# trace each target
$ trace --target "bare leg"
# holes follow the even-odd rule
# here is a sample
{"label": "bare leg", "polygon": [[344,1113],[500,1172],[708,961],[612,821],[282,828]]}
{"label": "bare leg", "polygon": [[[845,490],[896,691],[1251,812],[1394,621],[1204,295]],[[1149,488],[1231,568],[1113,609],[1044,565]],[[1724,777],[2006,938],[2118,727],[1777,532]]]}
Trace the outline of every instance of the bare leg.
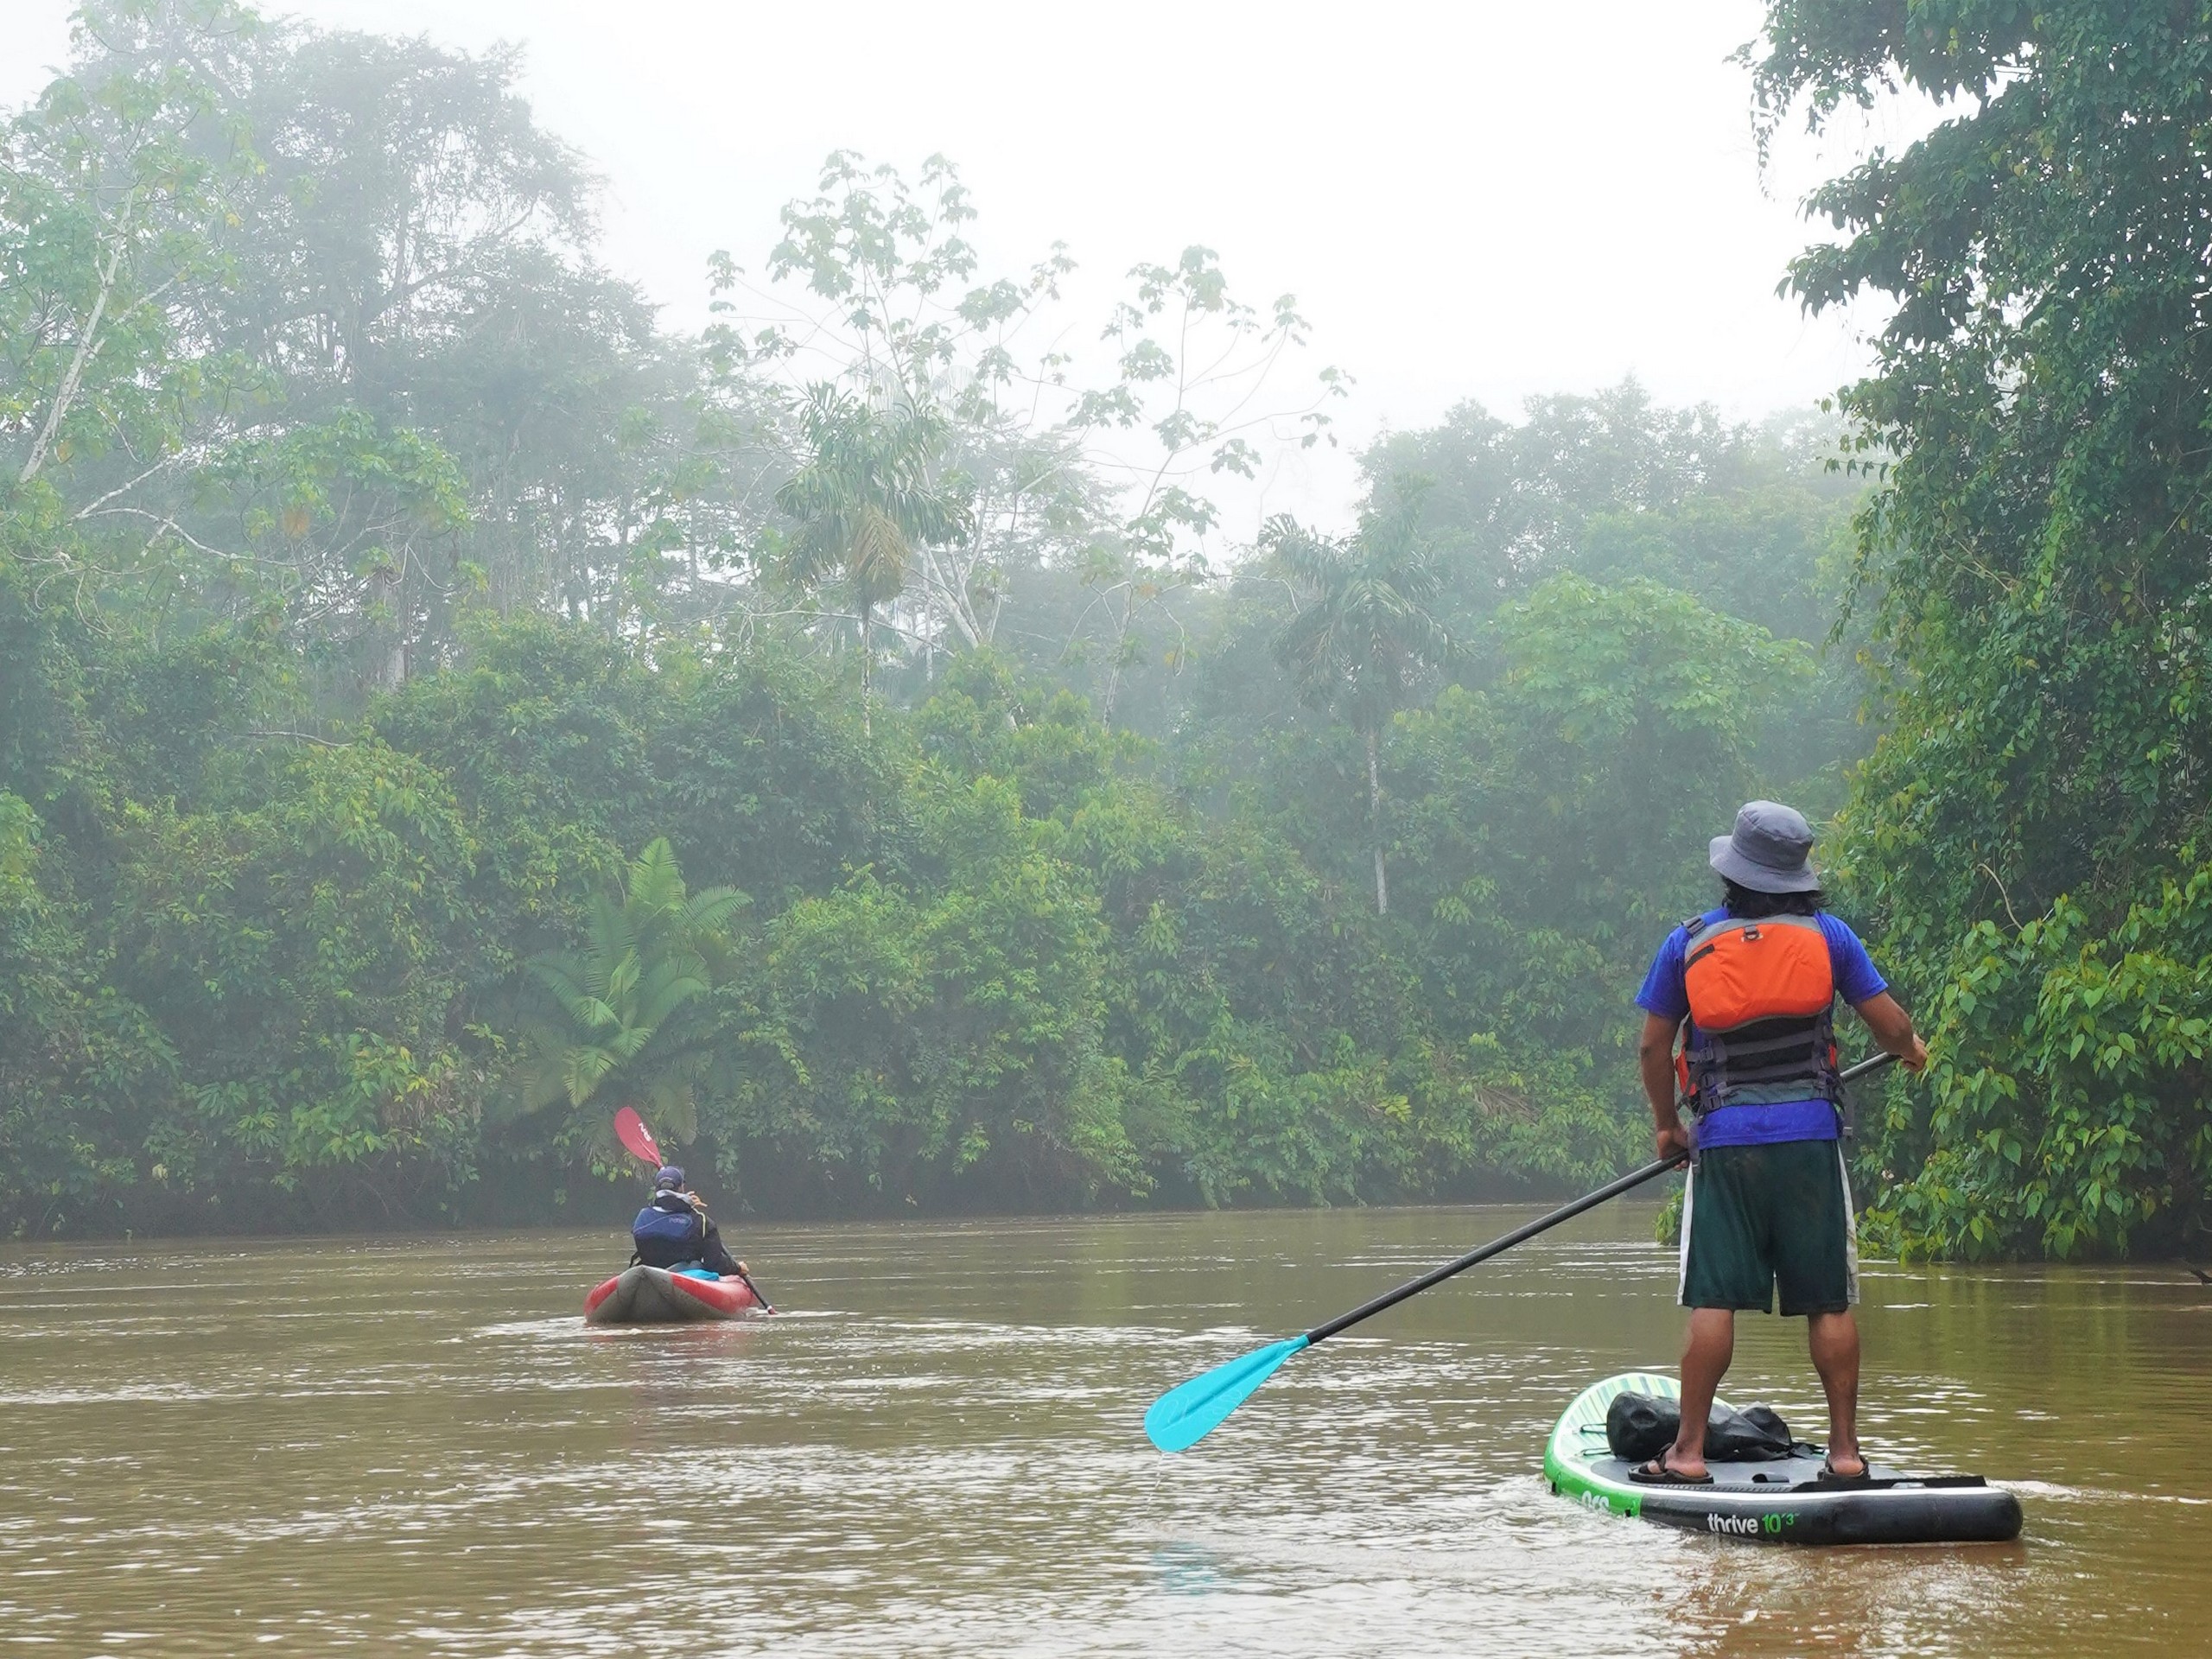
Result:
{"label": "bare leg", "polygon": [[1733,1312],[1725,1308],[1699,1308],[1691,1310],[1681,1364],[1681,1418],[1677,1440],[1665,1459],[1669,1466],[1677,1472],[1693,1477],[1705,1473],[1704,1443],[1708,1417],[1717,1389],[1732,1358]]}
{"label": "bare leg", "polygon": [[1865,1471],[1865,1462],[1859,1455],[1855,1418],[1860,1360],[1859,1341],[1853,1314],[1847,1309],[1841,1313],[1815,1313],[1808,1318],[1808,1350],[1826,1393],[1830,1421],[1829,1452],[1831,1465],[1840,1476],[1853,1477]]}

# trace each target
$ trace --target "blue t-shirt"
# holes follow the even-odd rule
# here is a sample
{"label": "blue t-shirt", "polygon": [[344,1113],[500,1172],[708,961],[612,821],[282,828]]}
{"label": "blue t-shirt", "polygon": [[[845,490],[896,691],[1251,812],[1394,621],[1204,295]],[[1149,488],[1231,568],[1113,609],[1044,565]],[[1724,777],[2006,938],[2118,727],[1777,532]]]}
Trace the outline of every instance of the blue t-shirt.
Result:
{"label": "blue t-shirt", "polygon": [[[1700,1147],[1837,1138],[1836,1111],[1827,1100],[1727,1105],[1699,1116],[1694,1138]],[[1855,1007],[1886,990],[1886,984],[1859,938],[1846,923],[1822,911],[1815,918],[1827,944],[1837,994]],[[1637,1006],[1657,1018],[1678,1024],[1690,1012],[1684,976],[1688,934],[1679,925],[1664,940],[1635,1000]],[[1707,925],[1728,918],[1725,907],[1707,911],[1703,918]]]}

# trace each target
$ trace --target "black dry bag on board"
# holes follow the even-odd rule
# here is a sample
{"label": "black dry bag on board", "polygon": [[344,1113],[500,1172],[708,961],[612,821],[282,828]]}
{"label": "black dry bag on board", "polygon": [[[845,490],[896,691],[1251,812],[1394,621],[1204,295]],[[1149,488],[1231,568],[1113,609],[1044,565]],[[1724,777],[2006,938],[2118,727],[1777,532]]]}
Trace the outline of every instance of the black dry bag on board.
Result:
{"label": "black dry bag on board", "polygon": [[[1711,1462],[1756,1462],[1790,1457],[1794,1440],[1785,1422],[1770,1407],[1753,1406],[1742,1410],[1715,1405],[1708,1415],[1704,1455]],[[1680,1403],[1675,1399],[1629,1391],[1614,1397],[1607,1411],[1606,1432],[1609,1448],[1615,1457],[1632,1462],[1646,1462],[1675,1442],[1680,1423]]]}

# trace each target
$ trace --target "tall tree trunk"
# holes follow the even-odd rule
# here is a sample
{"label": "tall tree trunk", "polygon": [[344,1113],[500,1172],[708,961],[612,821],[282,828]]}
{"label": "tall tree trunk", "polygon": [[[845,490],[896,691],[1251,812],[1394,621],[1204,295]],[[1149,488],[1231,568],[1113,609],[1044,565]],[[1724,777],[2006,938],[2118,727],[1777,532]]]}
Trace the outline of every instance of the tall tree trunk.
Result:
{"label": "tall tree trunk", "polygon": [[1368,772],[1370,836],[1372,840],[1377,916],[1388,916],[1388,893],[1384,853],[1380,818],[1381,791],[1379,778],[1378,733],[1370,728],[1364,735]]}
{"label": "tall tree trunk", "polygon": [[872,722],[869,705],[872,683],[871,637],[872,604],[864,599],[861,603],[859,618],[863,727],[864,737],[872,738]]}
{"label": "tall tree trunk", "polygon": [[1100,719],[1101,726],[1109,730],[1112,729],[1130,628],[1131,604],[1125,600],[1119,614],[1113,647],[1109,656],[1109,673],[1103,696]]}
{"label": "tall tree trunk", "polygon": [[397,690],[405,683],[407,663],[406,628],[403,591],[399,578],[388,570],[379,572],[374,579],[379,596],[373,607],[385,613],[390,634],[375,670],[377,683],[385,690]]}
{"label": "tall tree trunk", "polygon": [[137,194],[135,189],[126,195],[118,212],[113,241],[109,245],[94,304],[83,326],[71,360],[18,479],[19,485],[29,483],[36,476],[51,452],[60,430],[76,398],[88,359],[101,340],[100,324],[116,285],[120,264],[127,247],[130,221]]}

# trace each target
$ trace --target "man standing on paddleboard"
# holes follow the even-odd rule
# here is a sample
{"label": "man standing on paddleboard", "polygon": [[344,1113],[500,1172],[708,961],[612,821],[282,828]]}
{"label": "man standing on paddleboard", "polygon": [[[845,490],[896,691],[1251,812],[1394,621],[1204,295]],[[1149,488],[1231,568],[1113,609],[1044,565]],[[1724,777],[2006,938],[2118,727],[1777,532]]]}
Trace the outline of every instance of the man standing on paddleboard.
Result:
{"label": "man standing on paddleboard", "polygon": [[1773,1311],[1777,1287],[1782,1316],[1808,1318],[1809,1352],[1825,1389],[1831,1421],[1826,1475],[1846,1482],[1866,1478],[1855,1425],[1860,1345],[1852,1307],[1858,1299],[1855,1224],[1840,1137],[1841,1095],[1832,1021],[1837,995],[1855,1008],[1879,1045],[1916,1072],[1925,1067],[1927,1049],[1851,928],[1822,910],[1819,880],[1808,860],[1815,837],[1802,814],[1777,803],[1754,800],[1740,809],[1732,834],[1712,840],[1709,863],[1723,881],[1723,904],[1670,932],[1635,1001],[1646,1014],[1638,1052],[1661,1157],[1694,1153],[1684,1192],[1679,1301],[1691,1312],[1681,1367],[1681,1422],[1675,1443],[1630,1476],[1641,1484],[1710,1484],[1703,1446],[1710,1406],[1732,1357],[1735,1313]]}

